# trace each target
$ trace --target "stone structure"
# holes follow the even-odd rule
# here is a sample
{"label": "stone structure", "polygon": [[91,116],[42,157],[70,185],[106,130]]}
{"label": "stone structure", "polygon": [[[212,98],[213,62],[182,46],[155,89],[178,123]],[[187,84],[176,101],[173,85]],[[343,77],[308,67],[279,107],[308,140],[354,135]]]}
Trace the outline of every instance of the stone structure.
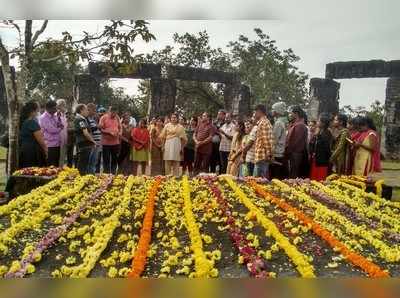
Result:
{"label": "stone structure", "polygon": [[393,77],[400,77],[400,60],[388,61],[388,62],[381,60],[373,60],[369,61],[360,61],[340,62],[330,63],[326,65],[326,69],[325,78],[332,79],[340,79],[363,78]]}
{"label": "stone structure", "polygon": [[310,103],[308,109],[308,116],[310,120],[317,120],[318,116],[322,113],[327,113],[332,115],[338,113],[339,109],[339,93],[340,83],[330,79],[312,78],[310,81]]}
{"label": "stone structure", "polygon": [[240,83],[239,75],[235,73],[224,72],[199,68],[176,66],[166,66],[164,71],[160,64],[138,63],[125,64],[121,63],[113,64],[101,62],[91,62],[89,65],[89,73],[76,76],[74,91],[74,102],[86,102],[95,101],[99,94],[99,87],[102,79],[115,78],[150,79],[151,99],[149,105],[148,115],[151,117],[169,114],[175,109],[176,89],[176,80],[196,81],[205,82],[221,83],[225,84],[224,101],[224,108],[237,114],[248,115],[250,112],[250,92],[248,87]]}
{"label": "stone structure", "polygon": [[384,123],[383,127],[381,145],[381,152],[389,159],[400,159],[400,60],[387,61],[381,60],[373,60],[369,61],[361,61],[339,62],[330,63],[326,65],[325,79],[317,78],[310,79],[310,103],[308,110],[311,119],[316,119],[321,112],[335,113],[338,109],[339,90],[340,84],[332,79],[370,78],[381,78],[388,77],[386,90]]}
{"label": "stone structure", "polygon": [[398,77],[392,77],[387,80],[386,91],[385,110],[384,123],[382,135],[382,153],[388,158],[398,160],[400,159],[400,76]]}

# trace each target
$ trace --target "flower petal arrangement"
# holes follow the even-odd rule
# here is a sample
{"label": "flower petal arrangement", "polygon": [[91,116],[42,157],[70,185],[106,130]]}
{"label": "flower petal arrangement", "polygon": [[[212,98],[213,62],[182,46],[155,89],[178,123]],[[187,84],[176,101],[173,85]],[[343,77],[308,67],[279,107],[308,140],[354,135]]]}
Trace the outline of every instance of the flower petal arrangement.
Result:
{"label": "flower petal arrangement", "polygon": [[125,277],[144,278],[187,277],[191,278],[242,277],[268,278],[281,277],[400,277],[400,203],[388,201],[378,195],[382,193],[382,181],[375,181],[376,194],[366,192],[367,178],[352,176],[331,176],[324,182],[297,179],[293,180],[238,179],[230,176],[201,175],[193,178],[158,177],[110,175],[82,176],[75,169],[35,168],[17,172],[21,179],[31,176],[53,176],[47,183],[0,206],[0,277],[52,277],[56,278],[75,277]]}

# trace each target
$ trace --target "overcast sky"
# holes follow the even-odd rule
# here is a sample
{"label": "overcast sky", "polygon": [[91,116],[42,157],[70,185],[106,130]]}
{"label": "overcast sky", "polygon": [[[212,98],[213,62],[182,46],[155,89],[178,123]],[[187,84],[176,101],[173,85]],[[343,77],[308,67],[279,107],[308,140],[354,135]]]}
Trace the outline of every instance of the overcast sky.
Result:
{"label": "overcast sky", "polygon": [[[362,18],[356,21],[351,18],[338,19],[334,16],[324,19],[311,17],[307,20],[300,20],[295,18],[291,21],[273,20],[159,20],[150,20],[150,31],[156,36],[157,40],[147,44],[139,40],[135,46],[136,53],[146,53],[156,49],[160,49],[172,42],[172,36],[174,32],[183,33],[187,32],[194,33],[205,30],[209,33],[211,46],[225,48],[229,41],[235,40],[241,33],[250,37],[255,37],[253,28],[260,28],[273,39],[277,41],[277,46],[282,50],[290,47],[301,59],[297,66],[311,77],[324,77],[326,63],[340,61],[380,59],[389,60],[400,59],[400,40],[399,36],[400,20],[397,16],[398,11],[394,11],[393,17],[377,20]],[[363,105],[368,105],[374,100],[384,101],[386,79],[353,79],[349,80],[341,80],[340,105],[350,104],[354,106]],[[62,32],[66,30],[77,36],[83,30],[91,32],[101,29],[105,21],[69,21],[49,21],[48,28],[42,37],[60,37]],[[137,80],[120,80],[113,81],[113,86],[123,86],[128,94],[135,94],[137,86]],[[8,43],[15,41],[15,36],[5,31],[0,29],[0,33]],[[40,21],[35,21],[36,26],[40,25]]]}

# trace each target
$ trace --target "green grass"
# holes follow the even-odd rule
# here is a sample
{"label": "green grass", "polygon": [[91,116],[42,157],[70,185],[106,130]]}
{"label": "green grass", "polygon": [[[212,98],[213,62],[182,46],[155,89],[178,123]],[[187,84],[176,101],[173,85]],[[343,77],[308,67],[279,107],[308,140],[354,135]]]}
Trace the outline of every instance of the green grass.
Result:
{"label": "green grass", "polygon": [[6,158],[6,148],[0,146],[0,160],[5,160]]}
{"label": "green grass", "polygon": [[398,161],[383,161],[382,164],[382,168],[385,170],[400,170],[400,162]]}

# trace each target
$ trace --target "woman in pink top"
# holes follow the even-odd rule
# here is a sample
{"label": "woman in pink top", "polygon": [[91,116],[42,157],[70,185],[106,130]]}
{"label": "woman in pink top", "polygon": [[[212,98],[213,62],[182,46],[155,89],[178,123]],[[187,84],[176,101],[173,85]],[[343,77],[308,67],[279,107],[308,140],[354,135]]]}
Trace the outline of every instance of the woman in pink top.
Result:
{"label": "woman in pink top", "polygon": [[120,151],[120,139],[122,130],[119,116],[117,115],[117,111],[115,107],[110,107],[109,112],[104,115],[100,118],[99,124],[102,134],[103,158],[103,165],[104,173],[116,174],[119,153]]}

